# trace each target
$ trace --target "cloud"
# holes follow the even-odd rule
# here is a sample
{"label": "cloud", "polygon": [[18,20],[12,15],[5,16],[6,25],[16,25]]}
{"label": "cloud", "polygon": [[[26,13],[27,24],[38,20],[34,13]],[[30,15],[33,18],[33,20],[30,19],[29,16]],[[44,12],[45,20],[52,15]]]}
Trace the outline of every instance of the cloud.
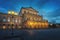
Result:
{"label": "cloud", "polygon": [[60,16],[60,9],[57,9],[51,12],[48,12],[49,15],[47,16],[55,17]]}
{"label": "cloud", "polygon": [[4,8],[0,7],[0,12],[7,13],[7,10]]}
{"label": "cloud", "polygon": [[59,20],[59,24],[60,23],[59,19],[60,21],[60,8],[55,10],[54,10],[47,13],[43,12],[43,15],[44,19],[48,19],[48,21],[53,22],[51,21],[56,21],[57,24]]}
{"label": "cloud", "polygon": [[44,5],[45,4],[50,0],[38,0],[35,4],[35,6],[39,8],[40,10]]}

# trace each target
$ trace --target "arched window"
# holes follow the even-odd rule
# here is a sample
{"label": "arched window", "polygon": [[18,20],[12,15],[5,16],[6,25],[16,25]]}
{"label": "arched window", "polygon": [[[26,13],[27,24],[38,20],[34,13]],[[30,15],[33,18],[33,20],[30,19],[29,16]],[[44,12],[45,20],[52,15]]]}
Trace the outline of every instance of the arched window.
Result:
{"label": "arched window", "polygon": [[26,11],[23,12],[26,13]]}
{"label": "arched window", "polygon": [[21,20],[19,20],[19,23],[21,23]]}
{"label": "arched window", "polygon": [[8,17],[8,22],[10,22],[10,17]]}
{"label": "arched window", "polygon": [[12,22],[15,22],[14,18],[13,17]]}
{"label": "arched window", "polygon": [[15,20],[16,24],[18,21],[16,18]]}
{"label": "arched window", "polygon": [[3,16],[3,22],[6,22],[7,21],[5,16],[4,18]]}
{"label": "arched window", "polygon": [[6,22],[6,19],[4,17],[3,22]]}

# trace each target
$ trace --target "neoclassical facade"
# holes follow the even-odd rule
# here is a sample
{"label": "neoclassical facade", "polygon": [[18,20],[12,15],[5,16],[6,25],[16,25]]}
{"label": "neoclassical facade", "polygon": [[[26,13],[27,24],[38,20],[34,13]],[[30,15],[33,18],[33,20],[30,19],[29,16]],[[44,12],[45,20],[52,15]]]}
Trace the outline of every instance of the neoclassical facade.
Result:
{"label": "neoclassical facade", "polygon": [[[25,28],[29,29],[32,29],[37,28],[35,29],[42,28],[48,28],[48,21],[47,20],[43,20],[43,17],[37,13],[40,13],[31,7],[26,7],[28,8],[22,7],[19,13],[19,15],[14,15],[15,13],[14,12],[10,12],[7,14],[0,13],[0,28],[5,29],[12,29],[10,28],[17,29],[15,28],[20,29],[27,29]],[[13,14],[10,14],[11,13]]]}
{"label": "neoclassical facade", "polygon": [[22,17],[21,16],[8,14],[0,13],[0,28],[2,29],[6,29],[17,28],[21,28],[21,27],[22,21],[21,23]]}
{"label": "neoclassical facade", "polygon": [[22,20],[23,24],[23,28],[48,28],[48,21],[47,20],[43,20],[43,17],[37,13],[40,13],[31,7],[26,8],[22,7],[24,8],[21,8],[21,10],[19,14],[22,16],[23,22]]}

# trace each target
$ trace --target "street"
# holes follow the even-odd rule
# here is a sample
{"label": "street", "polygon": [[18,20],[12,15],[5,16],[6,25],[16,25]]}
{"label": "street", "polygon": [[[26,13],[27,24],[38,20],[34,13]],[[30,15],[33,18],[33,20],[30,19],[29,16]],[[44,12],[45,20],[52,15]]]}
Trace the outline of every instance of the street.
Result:
{"label": "street", "polygon": [[[12,33],[12,30],[7,29],[7,30],[0,30],[0,40],[60,40],[60,28],[54,28],[54,29],[38,29],[38,30],[27,30],[25,29],[25,30],[17,30],[17,29],[14,29]],[[13,34],[12,34],[13,33]]]}

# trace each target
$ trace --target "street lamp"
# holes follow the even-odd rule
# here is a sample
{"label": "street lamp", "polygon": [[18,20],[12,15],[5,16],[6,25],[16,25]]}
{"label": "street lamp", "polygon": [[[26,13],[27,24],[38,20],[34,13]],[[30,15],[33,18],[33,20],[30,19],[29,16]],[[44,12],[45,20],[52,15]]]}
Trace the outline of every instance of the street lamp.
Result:
{"label": "street lamp", "polygon": [[8,14],[11,14],[10,10],[9,12],[8,10]]}
{"label": "street lamp", "polygon": [[[12,15],[11,19],[12,17],[11,21],[13,18],[13,16],[15,12],[13,11],[8,11],[8,14]],[[13,22],[12,21],[10,22],[12,29],[12,36],[13,34]],[[9,21],[9,20],[8,19],[8,21]]]}
{"label": "street lamp", "polygon": [[[14,20],[13,19],[14,17],[14,15],[18,15],[19,14],[13,11],[8,11],[8,15],[9,14],[13,16],[11,17],[12,19],[10,20]],[[12,36],[13,34],[13,28],[16,28],[12,26],[14,26],[14,22],[12,21],[10,22],[12,29]],[[8,21],[10,21],[9,19]]]}
{"label": "street lamp", "polygon": [[13,11],[8,11],[8,14],[14,15],[18,15],[18,13]]}

